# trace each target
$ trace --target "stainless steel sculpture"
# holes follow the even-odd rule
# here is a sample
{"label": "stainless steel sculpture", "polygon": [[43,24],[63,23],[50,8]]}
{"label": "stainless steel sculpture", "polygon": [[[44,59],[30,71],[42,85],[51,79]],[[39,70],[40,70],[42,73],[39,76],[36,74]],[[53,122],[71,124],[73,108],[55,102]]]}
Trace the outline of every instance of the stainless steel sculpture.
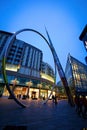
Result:
{"label": "stainless steel sculpture", "polygon": [[65,89],[66,93],[68,97],[68,101],[72,107],[74,105],[73,98],[70,90],[68,84],[67,80],[65,76],[65,74],[61,65],[58,57],[54,47],[53,46],[52,42],[49,35],[47,29],[46,32],[49,40],[50,48],[53,55],[54,61],[58,71],[60,78]]}
{"label": "stainless steel sculpture", "polygon": [[[63,84],[65,88],[67,96],[68,96],[69,103],[72,105],[73,105],[73,101],[72,98],[68,85],[66,78],[61,65],[55,50],[51,41],[48,33],[46,29],[46,31],[49,41],[48,43],[48,41],[42,34],[37,31],[33,29],[29,29],[25,28],[27,29],[22,29],[13,34],[9,40],[7,42],[7,46],[5,50],[4,56],[2,62],[2,68],[3,76],[6,87],[9,92],[9,93],[13,99],[14,99],[17,104],[24,108],[28,106],[24,104],[19,101],[15,96],[12,90],[10,89],[9,84],[7,78],[5,67],[6,65],[7,51],[10,45],[11,43],[12,45],[13,39],[14,41],[15,36],[22,32],[27,31],[31,31],[36,33],[42,37],[48,45],[52,53],[54,60],[56,66],[60,77]],[[55,85],[54,86],[55,88]]]}

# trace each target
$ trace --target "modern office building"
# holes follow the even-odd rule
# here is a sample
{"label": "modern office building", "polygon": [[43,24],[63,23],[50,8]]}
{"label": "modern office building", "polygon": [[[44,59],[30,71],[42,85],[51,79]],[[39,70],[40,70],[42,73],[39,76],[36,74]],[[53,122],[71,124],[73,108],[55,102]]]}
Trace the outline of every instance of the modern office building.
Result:
{"label": "modern office building", "polygon": [[79,37],[80,40],[83,41],[86,51],[87,51],[87,25],[86,25],[81,33]]}
{"label": "modern office building", "polygon": [[41,73],[40,73],[42,78],[47,79],[48,79],[53,82],[54,82],[54,72],[52,68],[48,63],[42,62],[41,69]]}
{"label": "modern office building", "polygon": [[75,92],[86,94],[85,93],[87,94],[87,65],[84,64],[80,62],[80,61],[73,57],[69,54],[67,60],[67,62],[65,72],[66,77],[71,91],[74,96]]}
{"label": "modern office building", "polygon": [[[31,98],[48,97],[51,91],[51,87],[53,86],[54,82],[54,72],[51,66],[43,61],[43,54],[41,50],[29,44],[24,42],[24,41],[16,39],[16,37],[15,37],[12,43],[9,47],[7,51],[6,69],[7,71],[7,78],[11,88],[12,90],[14,85],[15,85],[14,92],[16,96],[20,94],[22,95],[26,95],[27,93],[28,88],[30,88],[29,91],[29,97]],[[4,31],[0,31],[0,95],[9,95],[9,94],[5,87],[2,74],[2,58],[7,45],[7,40],[11,37],[13,33],[6,32]]]}
{"label": "modern office building", "polygon": [[[83,41],[84,46],[87,52],[87,25],[86,25],[81,33],[79,37],[80,40]],[[87,55],[85,58],[86,63],[87,65]]]}
{"label": "modern office building", "polygon": [[65,89],[61,81],[60,80],[57,84],[58,92],[58,98],[61,99],[67,99],[67,97]]}

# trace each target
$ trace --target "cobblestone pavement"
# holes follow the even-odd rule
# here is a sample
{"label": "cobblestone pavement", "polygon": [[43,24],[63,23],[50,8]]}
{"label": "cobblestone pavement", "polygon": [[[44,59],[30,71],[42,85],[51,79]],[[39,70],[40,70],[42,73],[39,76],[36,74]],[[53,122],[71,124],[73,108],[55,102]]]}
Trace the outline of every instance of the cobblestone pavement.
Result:
{"label": "cobblestone pavement", "polygon": [[[84,128],[87,128],[87,119],[83,119],[83,118],[78,116],[75,110],[75,108],[70,106],[67,102],[67,100],[59,100],[57,104],[55,104],[51,101],[48,101],[47,104],[43,104],[42,101],[34,100],[26,100],[22,102],[28,102],[29,106],[30,107],[24,108],[22,108],[15,103],[12,99],[6,99],[0,98],[0,130],[4,130],[5,126],[15,126],[15,130],[81,130]],[[9,129],[7,130],[14,130],[13,128]],[[25,128],[23,129],[23,127],[27,127]],[[22,129],[20,127],[21,125]]]}

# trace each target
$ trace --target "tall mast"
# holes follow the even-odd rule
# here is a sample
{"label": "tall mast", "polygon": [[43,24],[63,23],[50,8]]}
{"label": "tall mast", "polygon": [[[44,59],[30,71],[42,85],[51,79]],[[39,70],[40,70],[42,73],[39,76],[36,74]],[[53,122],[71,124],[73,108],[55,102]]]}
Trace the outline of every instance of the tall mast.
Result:
{"label": "tall mast", "polygon": [[60,62],[56,52],[51,40],[47,30],[45,27],[46,33],[48,37],[50,48],[52,52],[54,59],[55,64],[57,68],[60,78],[65,89],[68,99],[69,102],[72,107],[74,103],[73,102],[73,98],[70,91],[67,80],[65,76],[65,74],[63,70],[62,66]]}

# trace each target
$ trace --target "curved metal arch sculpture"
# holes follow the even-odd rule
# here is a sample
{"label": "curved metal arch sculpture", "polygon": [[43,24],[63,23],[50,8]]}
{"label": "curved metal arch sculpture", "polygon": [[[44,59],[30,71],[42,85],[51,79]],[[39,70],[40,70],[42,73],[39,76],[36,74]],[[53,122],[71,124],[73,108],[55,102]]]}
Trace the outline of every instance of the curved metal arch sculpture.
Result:
{"label": "curved metal arch sculpture", "polygon": [[7,89],[11,96],[15,101],[17,104],[24,108],[27,107],[26,105],[22,103],[17,99],[12,91],[9,86],[6,74],[5,65],[6,67],[6,65],[7,51],[9,47],[9,46],[12,42],[16,35],[17,35],[22,32],[26,31],[30,31],[34,32],[38,34],[45,40],[49,47],[50,47],[50,45],[46,38],[40,33],[37,31],[33,29],[31,29],[25,28],[27,29],[22,29],[13,34],[9,40],[7,42],[7,46],[5,50],[4,56],[2,60],[2,69],[4,81]]}
{"label": "curved metal arch sculpture", "polygon": [[46,29],[46,31],[49,41],[48,43],[48,41],[42,34],[37,31],[33,29],[31,29],[25,28],[27,29],[22,29],[13,34],[9,40],[8,42],[7,40],[7,45],[4,55],[2,62],[2,68],[3,76],[6,87],[10,94],[13,98],[17,104],[24,108],[27,107],[27,106],[22,103],[16,98],[14,94],[11,90],[9,86],[6,74],[6,70],[5,69],[6,63],[7,51],[9,47],[9,46],[12,42],[16,35],[22,32],[27,31],[31,31],[37,33],[39,35],[45,40],[49,47],[52,53],[54,60],[54,62],[57,67],[57,69],[59,73],[59,75],[64,86],[66,91],[66,93],[68,97],[69,102],[72,106],[73,102],[72,97],[70,92],[69,89],[68,84],[66,79],[61,65],[59,61],[58,57],[51,41],[48,33]]}

